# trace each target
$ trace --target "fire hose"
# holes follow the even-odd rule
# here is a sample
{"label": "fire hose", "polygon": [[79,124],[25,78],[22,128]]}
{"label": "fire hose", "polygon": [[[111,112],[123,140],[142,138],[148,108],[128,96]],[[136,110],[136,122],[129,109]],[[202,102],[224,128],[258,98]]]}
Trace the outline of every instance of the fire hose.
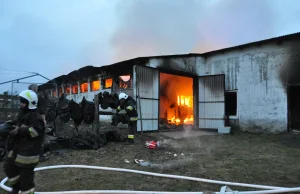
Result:
{"label": "fire hose", "polygon": [[[217,194],[230,194],[234,193],[243,194],[260,194],[279,193],[283,193],[300,191],[300,187],[290,188],[278,187],[253,184],[241,183],[221,181],[208,179],[191,177],[185,176],[165,174],[142,171],[129,169],[119,168],[103,167],[99,166],[79,165],[57,165],[53,166],[47,166],[43,167],[35,168],[35,171],[41,171],[54,169],[71,168],[77,168],[88,169],[101,170],[122,172],[126,172],[145,175],[152,176],[167,178],[186,180],[202,182],[215,184],[235,186],[246,187],[250,188],[263,189],[267,190],[251,191],[242,191],[240,192],[236,191],[214,192]],[[139,191],[117,190],[84,190],[80,191],[69,191],[47,192],[34,192],[37,194],[63,194],[61,193],[70,194],[94,193],[109,194],[150,194],[161,194],[165,193],[180,194],[186,193],[193,194],[201,194],[204,192],[173,192],[151,191]],[[7,191],[12,191],[12,188],[6,186],[5,184],[8,179],[7,177],[1,181],[0,186],[3,189]]]}

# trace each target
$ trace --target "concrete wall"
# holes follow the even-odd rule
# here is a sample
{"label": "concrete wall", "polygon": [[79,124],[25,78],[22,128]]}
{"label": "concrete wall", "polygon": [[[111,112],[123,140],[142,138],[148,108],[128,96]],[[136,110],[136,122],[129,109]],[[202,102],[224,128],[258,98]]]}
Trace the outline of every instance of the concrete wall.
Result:
{"label": "concrete wall", "polygon": [[240,127],[242,131],[261,132],[282,132],[287,130],[287,95],[285,89],[286,82],[284,77],[288,67],[290,68],[290,63],[293,63],[295,57],[298,57],[300,41],[285,41],[278,45],[276,42],[230,51],[223,53],[215,54],[204,59],[203,57],[197,57],[196,64],[197,73],[202,76],[204,75],[225,74],[225,90],[237,90],[238,102],[238,120],[234,122],[236,126]]}

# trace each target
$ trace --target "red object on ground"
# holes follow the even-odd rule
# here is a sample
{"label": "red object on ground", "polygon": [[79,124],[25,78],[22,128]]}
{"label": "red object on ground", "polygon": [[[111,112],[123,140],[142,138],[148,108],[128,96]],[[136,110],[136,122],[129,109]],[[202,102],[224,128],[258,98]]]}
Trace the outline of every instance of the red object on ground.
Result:
{"label": "red object on ground", "polygon": [[159,141],[155,142],[157,141],[151,141],[153,140],[149,141],[146,141],[146,147],[150,149],[156,149],[160,146],[160,142]]}

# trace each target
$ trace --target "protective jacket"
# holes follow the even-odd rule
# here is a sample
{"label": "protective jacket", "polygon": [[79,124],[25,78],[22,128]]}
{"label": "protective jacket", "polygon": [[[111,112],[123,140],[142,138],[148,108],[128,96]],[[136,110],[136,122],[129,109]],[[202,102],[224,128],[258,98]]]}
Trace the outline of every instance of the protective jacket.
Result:
{"label": "protective jacket", "polygon": [[19,113],[17,125],[19,127],[17,135],[13,137],[13,142],[11,146],[11,150],[8,153],[8,157],[13,157],[16,166],[25,167],[31,168],[36,166],[38,164],[40,155],[40,151],[43,143],[44,137],[45,125],[42,117],[35,108],[34,110],[28,110],[22,111],[20,115]]}
{"label": "protective jacket", "polygon": [[117,113],[121,111],[123,109],[125,109],[125,111],[129,118],[129,121],[137,121],[138,119],[138,113],[135,107],[136,103],[134,99],[130,97],[127,98],[129,99],[126,99],[122,107],[120,106],[118,106],[116,111]]}

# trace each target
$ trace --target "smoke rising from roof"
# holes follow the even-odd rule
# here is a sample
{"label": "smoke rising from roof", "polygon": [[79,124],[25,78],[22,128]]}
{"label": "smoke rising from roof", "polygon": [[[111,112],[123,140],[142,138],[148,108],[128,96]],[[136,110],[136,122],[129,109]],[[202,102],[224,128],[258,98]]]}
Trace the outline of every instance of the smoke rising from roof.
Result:
{"label": "smoke rising from roof", "polygon": [[[194,52],[204,52],[268,38],[280,35],[286,32],[282,27],[289,15],[300,19],[299,16],[293,15],[300,9],[292,5],[299,5],[293,0],[288,1],[270,0],[218,0],[208,1],[192,0],[188,1],[184,0],[176,0],[172,1],[168,0],[128,0],[126,8],[121,1],[118,7],[119,11],[119,25],[115,31],[111,41],[115,54],[115,61],[144,56],[185,53]],[[290,26],[286,24],[286,27],[300,30],[299,27],[295,27],[295,23]],[[289,8],[289,12],[283,9],[279,9],[283,4]],[[296,23],[300,23],[295,20],[291,19]]]}
{"label": "smoke rising from roof", "polygon": [[[41,1],[31,0],[25,1],[0,1],[0,66],[7,69],[37,72],[51,79],[87,65],[93,65],[97,66],[106,65],[126,59],[142,56],[170,54],[179,54],[193,52],[202,52],[249,42],[295,32],[300,31],[300,4],[298,0],[184,0],[93,0],[88,1],[72,0],[61,1],[57,0]],[[6,81],[19,77],[2,72],[0,81]],[[0,86],[0,92],[11,88],[10,84]],[[31,82],[44,82],[44,79],[31,78]],[[26,88],[20,85],[19,89]]]}

